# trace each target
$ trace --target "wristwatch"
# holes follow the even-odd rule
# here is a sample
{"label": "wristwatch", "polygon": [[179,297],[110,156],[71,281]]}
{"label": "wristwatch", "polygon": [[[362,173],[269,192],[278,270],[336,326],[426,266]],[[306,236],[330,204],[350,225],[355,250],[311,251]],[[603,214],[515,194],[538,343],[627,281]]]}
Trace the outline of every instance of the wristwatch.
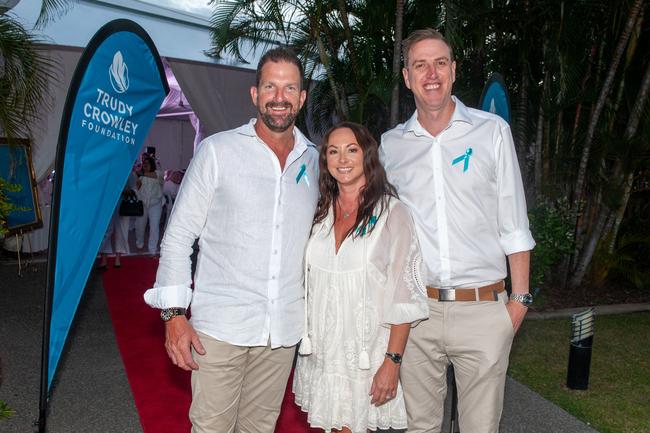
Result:
{"label": "wristwatch", "polygon": [[402,355],[398,353],[397,353],[388,352],[384,355],[396,364],[401,364],[402,360]]}
{"label": "wristwatch", "polygon": [[184,308],[180,308],[177,307],[173,308],[169,308],[161,309],[160,316],[163,321],[166,322],[173,318],[174,317],[178,316],[185,315],[186,311],[186,309]]}
{"label": "wristwatch", "polygon": [[512,293],[510,296],[510,300],[518,302],[522,304],[527,307],[528,307],[533,304],[533,296],[529,293]]}

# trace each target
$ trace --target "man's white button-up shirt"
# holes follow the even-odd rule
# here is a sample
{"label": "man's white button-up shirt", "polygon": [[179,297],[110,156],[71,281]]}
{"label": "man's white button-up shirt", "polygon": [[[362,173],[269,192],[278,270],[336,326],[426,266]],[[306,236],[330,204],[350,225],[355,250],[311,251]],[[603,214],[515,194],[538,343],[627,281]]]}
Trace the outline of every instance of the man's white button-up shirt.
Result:
{"label": "man's white button-up shirt", "polygon": [[[303,323],[303,262],[305,246],[309,236],[318,197],[318,150],[294,127],[295,144],[282,171],[275,153],[255,134],[254,119],[244,126],[210,136],[201,143],[184,177],[161,244],[161,256],[154,287],[145,293],[145,301],[154,308],[185,307],[191,304],[191,322],[195,329],[227,343],[243,346],[265,346],[270,341],[272,347],[292,346],[301,339]],[[192,246],[198,237],[199,252],[192,291],[191,262]]]}
{"label": "man's white button-up shirt", "polygon": [[501,280],[507,275],[506,255],[530,250],[536,245],[530,233],[523,185],[509,125],[501,118],[493,114],[469,108],[454,96],[455,109],[447,128],[434,137],[423,128],[417,118],[417,112],[406,122],[383,134],[380,154],[390,181],[397,189],[401,200],[409,206],[414,218],[425,264],[427,285],[438,287],[477,287]]}

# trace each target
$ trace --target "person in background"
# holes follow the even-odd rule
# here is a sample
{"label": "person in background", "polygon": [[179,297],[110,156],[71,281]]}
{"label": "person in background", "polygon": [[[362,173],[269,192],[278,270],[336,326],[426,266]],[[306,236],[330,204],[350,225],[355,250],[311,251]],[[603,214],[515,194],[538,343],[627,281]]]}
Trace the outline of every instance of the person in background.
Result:
{"label": "person in background", "polygon": [[[112,253],[115,255],[114,268],[121,268],[121,255],[129,253],[129,234],[130,216],[124,216],[119,214],[120,201],[118,201],[100,247],[100,261],[96,269],[103,270],[108,268],[107,256]],[[131,172],[124,189],[122,193],[122,197],[135,195],[136,181],[135,173]]]}
{"label": "person in background", "polygon": [[136,192],[138,199],[143,202],[144,211],[144,215],[136,218],[136,247],[141,250],[144,249],[145,228],[149,222],[149,237],[146,251],[151,254],[157,254],[160,229],[160,222],[162,210],[163,198],[162,188],[163,184],[163,177],[161,172],[157,170],[155,160],[149,156],[145,156],[142,162],[142,171],[136,182]]}
{"label": "person in background", "polygon": [[163,203],[164,211],[163,215],[164,219],[161,226],[166,228],[178,191],[184,175],[185,170],[175,170],[166,172],[165,181],[163,187]]}
{"label": "person in background", "polygon": [[[453,364],[458,391],[459,428],[464,433],[498,433],[503,404],[506,369],[513,337],[521,324],[533,297],[529,293],[529,267],[530,251],[535,244],[529,229],[523,185],[509,125],[497,115],[469,108],[451,93],[457,72],[452,47],[441,34],[431,29],[415,30],[403,43],[403,79],[415,97],[416,111],[408,121],[382,135],[381,156],[389,179],[396,187],[401,199],[411,210],[422,250],[429,303],[429,319],[412,330],[405,352],[401,374],[408,416],[409,433],[440,432],[446,391],[446,371],[449,363]],[[513,292],[508,299],[504,284],[508,262]]]}
{"label": "person in background", "polygon": [[170,197],[173,202],[176,198],[181,183],[184,175],[184,170],[172,170],[168,175],[165,180],[163,187],[163,194]]}

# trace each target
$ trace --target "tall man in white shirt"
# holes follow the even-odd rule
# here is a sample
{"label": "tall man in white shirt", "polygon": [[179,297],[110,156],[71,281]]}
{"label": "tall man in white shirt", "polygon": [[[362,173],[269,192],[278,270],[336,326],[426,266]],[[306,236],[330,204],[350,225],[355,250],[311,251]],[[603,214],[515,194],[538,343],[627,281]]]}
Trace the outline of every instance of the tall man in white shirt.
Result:
{"label": "tall man in white shirt", "polygon": [[[210,136],[202,142],[185,175],[162,242],[160,262],[154,287],[146,292],[145,299],[150,306],[160,308],[166,331],[165,347],[172,362],[181,368],[192,371],[192,404],[190,410],[193,433],[273,433],[297,344],[302,334],[303,314],[303,253],[310,231],[318,196],[318,151],[293,124],[307,94],[302,88],[302,68],[297,56],[280,47],[267,52],[258,63],[256,86],[250,89],[252,101],[258,111],[256,118],[241,127]],[[196,237],[200,242],[193,291],[190,255]],[[186,320],[185,311],[191,304],[191,321]]]}
{"label": "tall man in white shirt", "polygon": [[[412,330],[404,355],[401,379],[407,406],[409,433],[440,432],[446,388],[446,370],[449,363],[453,363],[459,394],[459,422],[462,433],[497,433],[503,405],[505,377],[512,338],[522,322],[532,298],[529,293],[529,253],[535,244],[529,230],[523,186],[509,125],[496,115],[468,108],[452,94],[456,65],[451,47],[441,34],[431,29],[414,31],[403,43],[403,79],[415,97],[416,111],[408,121],[382,135],[381,155],[390,181],[396,186],[400,197],[411,209],[422,250],[431,317]],[[512,294],[509,301],[502,282],[507,274],[506,257],[511,271]]]}

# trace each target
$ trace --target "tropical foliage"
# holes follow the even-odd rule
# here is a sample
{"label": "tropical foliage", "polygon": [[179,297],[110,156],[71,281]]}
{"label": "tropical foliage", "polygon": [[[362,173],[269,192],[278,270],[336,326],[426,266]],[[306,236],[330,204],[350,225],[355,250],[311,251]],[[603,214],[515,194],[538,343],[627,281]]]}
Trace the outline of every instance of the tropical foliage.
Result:
{"label": "tropical foliage", "polygon": [[0,102],[0,128],[9,139],[29,135],[30,126],[36,121],[47,101],[47,88],[48,80],[54,77],[54,69],[55,65],[38,47],[39,40],[9,14],[0,15]]}
{"label": "tropical foliage", "polygon": [[[40,46],[41,41],[34,33],[28,30],[8,11],[0,9],[0,135],[6,137],[10,145],[15,138],[29,136],[33,125],[40,120],[40,116],[44,111],[42,106],[47,106],[47,96],[48,82],[57,78],[57,64],[47,56]],[[42,25],[50,21],[55,14],[63,13],[73,2],[64,0],[43,0],[37,25]],[[16,209],[7,199],[6,192],[15,191],[17,187],[0,178],[0,236],[4,234],[7,214]]]}
{"label": "tropical foliage", "polygon": [[[476,106],[485,81],[493,71],[506,76],[513,112],[512,128],[533,216],[548,209],[548,203],[568,203],[566,240],[571,246],[552,253],[557,271],[553,282],[575,287],[595,279],[594,256],[615,255],[619,247],[626,247],[626,255],[648,250],[642,240],[633,248],[620,242],[630,236],[646,237],[650,234],[627,222],[638,219],[639,201],[647,200],[650,153],[650,109],[647,101],[650,88],[649,28],[647,24],[648,6],[646,0],[479,0],[403,1],[383,0],[211,0],[215,11],[212,18],[213,56],[229,53],[243,59],[249,46],[281,44],[293,47],[303,59],[311,87],[307,110],[309,123],[318,134],[340,118],[365,123],[377,136],[391,126],[391,95],[400,95],[393,103],[393,119],[405,120],[415,107],[393,66],[396,42],[416,28],[431,27],[441,30],[451,42],[458,62],[455,92],[467,105]],[[537,231],[536,238],[547,239],[550,234]],[[640,264],[645,258],[634,254],[632,261]]]}

